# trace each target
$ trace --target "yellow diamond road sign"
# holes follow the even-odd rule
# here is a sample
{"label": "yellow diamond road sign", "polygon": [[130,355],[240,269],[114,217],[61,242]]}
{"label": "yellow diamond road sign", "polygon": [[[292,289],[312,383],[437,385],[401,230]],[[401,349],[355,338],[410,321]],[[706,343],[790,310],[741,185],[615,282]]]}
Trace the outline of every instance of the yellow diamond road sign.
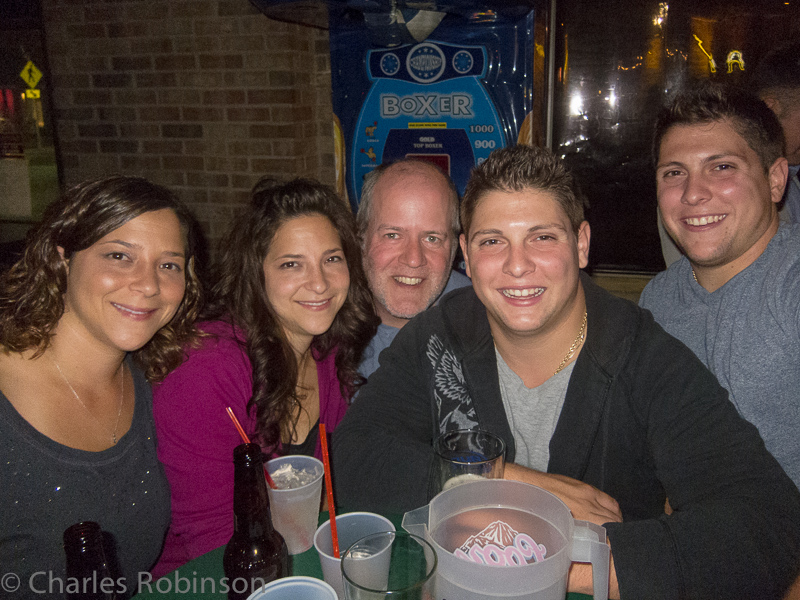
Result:
{"label": "yellow diamond road sign", "polygon": [[20,77],[27,83],[30,88],[35,88],[42,77],[41,71],[29,60],[20,74]]}

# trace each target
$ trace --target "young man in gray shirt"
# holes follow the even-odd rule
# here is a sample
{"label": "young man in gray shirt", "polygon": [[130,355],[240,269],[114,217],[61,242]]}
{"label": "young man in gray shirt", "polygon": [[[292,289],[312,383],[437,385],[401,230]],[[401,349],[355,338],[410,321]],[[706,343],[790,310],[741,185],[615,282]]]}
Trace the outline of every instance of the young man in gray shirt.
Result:
{"label": "young man in gray shirt", "polygon": [[692,349],[725,386],[740,414],[757,427],[766,445],[796,485],[800,486],[800,225],[781,224],[777,208],[787,180],[787,160],[783,156],[783,134],[777,118],[761,100],[745,92],[705,85],[680,94],[658,118],[654,144],[659,208],[665,228],[686,255],[647,284],[639,304],[652,312],[657,322]]}

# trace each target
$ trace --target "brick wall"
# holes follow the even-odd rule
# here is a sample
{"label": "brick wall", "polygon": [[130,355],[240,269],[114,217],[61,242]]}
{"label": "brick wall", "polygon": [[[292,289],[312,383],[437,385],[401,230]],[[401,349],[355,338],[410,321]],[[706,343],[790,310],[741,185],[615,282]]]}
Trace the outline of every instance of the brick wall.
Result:
{"label": "brick wall", "polygon": [[212,243],[222,235],[236,211],[246,202],[251,185],[262,175],[315,177],[328,184],[335,182],[330,97],[330,66],[327,32],[268,19],[245,0],[42,0],[60,156],[67,184],[110,173],[140,175],[172,188],[191,206]]}

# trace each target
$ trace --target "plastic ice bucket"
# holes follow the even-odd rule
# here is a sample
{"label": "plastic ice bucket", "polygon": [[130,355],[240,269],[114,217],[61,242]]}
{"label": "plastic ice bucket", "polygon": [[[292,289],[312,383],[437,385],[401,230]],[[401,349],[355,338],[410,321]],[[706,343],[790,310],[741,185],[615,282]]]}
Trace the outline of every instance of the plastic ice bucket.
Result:
{"label": "plastic ice bucket", "polygon": [[423,537],[435,548],[439,562],[436,585],[436,600],[475,600],[487,598],[552,600],[561,600],[565,597],[568,572],[571,562],[584,562],[593,564],[593,594],[595,600],[607,600],[608,592],[609,551],[604,527],[573,519],[567,506],[554,495],[540,488],[520,482],[501,480],[483,480],[466,483],[441,492],[428,505],[406,513],[401,524],[406,531]]}

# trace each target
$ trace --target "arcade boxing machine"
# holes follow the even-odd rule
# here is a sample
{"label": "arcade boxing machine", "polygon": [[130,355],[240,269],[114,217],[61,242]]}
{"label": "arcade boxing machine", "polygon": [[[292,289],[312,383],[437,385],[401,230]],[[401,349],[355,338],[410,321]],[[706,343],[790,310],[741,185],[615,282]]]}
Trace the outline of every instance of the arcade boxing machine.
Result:
{"label": "arcade boxing machine", "polygon": [[329,28],[338,191],[349,198],[354,210],[357,206],[364,176],[380,164],[410,156],[435,163],[451,177],[462,194],[472,167],[482,162],[492,150],[517,143],[545,144],[546,81],[545,42],[548,27],[538,0],[438,0],[426,2],[404,2],[400,0],[332,0],[315,2],[291,0],[250,0],[267,16],[286,21],[303,22],[299,15],[320,13],[308,10],[311,4],[327,13],[327,23],[309,23]]}

